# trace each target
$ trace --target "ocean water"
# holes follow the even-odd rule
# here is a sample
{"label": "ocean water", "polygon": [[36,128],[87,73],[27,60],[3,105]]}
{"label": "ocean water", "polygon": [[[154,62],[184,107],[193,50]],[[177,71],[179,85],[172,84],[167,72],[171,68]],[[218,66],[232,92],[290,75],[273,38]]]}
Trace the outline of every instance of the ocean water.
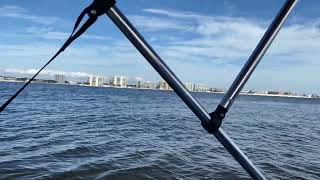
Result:
{"label": "ocean water", "polygon": [[[251,179],[241,167],[212,135],[207,134],[196,117],[173,92],[169,91],[101,88],[57,85],[31,84],[0,116],[0,179]],[[272,97],[240,96],[225,119],[222,127],[261,171],[270,179],[320,179],[320,100]],[[215,108],[223,96],[218,94],[194,93],[194,95],[210,113]],[[0,100],[1,104],[20,87],[21,83],[2,83],[0,85]]]}

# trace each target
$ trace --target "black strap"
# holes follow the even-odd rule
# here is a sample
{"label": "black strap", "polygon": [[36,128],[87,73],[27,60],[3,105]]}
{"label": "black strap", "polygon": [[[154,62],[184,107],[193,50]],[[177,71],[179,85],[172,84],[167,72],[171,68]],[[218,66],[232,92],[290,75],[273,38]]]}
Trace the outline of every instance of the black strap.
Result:
{"label": "black strap", "polygon": [[[0,113],[20,94],[35,78],[43,69],[47,66],[62,52],[75,40],[80,36],[96,21],[98,16],[95,16],[91,14],[91,6],[90,6],[84,10],[77,19],[72,32],[70,36],[60,49],[45,65],[22,87],[9,99],[0,107]],[[89,18],[82,26],[76,33],[76,31],[81,22],[86,14],[90,15],[89,16]]]}

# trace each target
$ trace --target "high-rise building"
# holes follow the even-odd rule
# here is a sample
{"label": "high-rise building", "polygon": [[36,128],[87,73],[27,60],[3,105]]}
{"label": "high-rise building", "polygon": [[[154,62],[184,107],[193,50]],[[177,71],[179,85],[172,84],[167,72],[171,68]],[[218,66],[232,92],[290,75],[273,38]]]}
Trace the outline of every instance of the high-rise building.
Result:
{"label": "high-rise building", "polygon": [[156,88],[156,84],[151,81],[138,81],[138,88],[151,89],[155,89]]}
{"label": "high-rise building", "polygon": [[194,87],[196,86],[192,83],[184,83],[185,87],[190,91],[194,91]]}
{"label": "high-rise building", "polygon": [[90,86],[102,86],[104,83],[104,78],[103,77],[99,77],[91,76],[92,77],[88,77],[88,82]]}
{"label": "high-rise building", "polygon": [[171,89],[169,85],[166,81],[163,80],[159,82],[159,89],[166,90],[167,90]]}
{"label": "high-rise building", "polygon": [[111,83],[113,86],[122,87],[127,87],[128,85],[128,78],[124,76],[113,76],[111,82]]}
{"label": "high-rise building", "polygon": [[225,89],[221,88],[210,88],[209,91],[212,92],[225,92]]}
{"label": "high-rise building", "polygon": [[54,76],[56,82],[60,84],[64,84],[65,82],[65,76],[60,74],[58,74]]}
{"label": "high-rise building", "polygon": [[197,92],[207,92],[208,90],[208,86],[205,84],[195,84],[194,90]]}

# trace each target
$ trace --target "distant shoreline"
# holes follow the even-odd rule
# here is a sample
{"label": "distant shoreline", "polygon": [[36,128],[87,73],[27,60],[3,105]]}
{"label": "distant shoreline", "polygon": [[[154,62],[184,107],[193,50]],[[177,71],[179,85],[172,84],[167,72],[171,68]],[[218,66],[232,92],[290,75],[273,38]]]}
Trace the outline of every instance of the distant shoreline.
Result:
{"label": "distant shoreline", "polygon": [[[66,84],[52,83],[36,82],[32,82],[32,84],[42,84],[57,85],[76,86],[84,87],[101,88],[108,88],[123,89],[127,89],[146,90],[167,91],[174,91],[172,90],[158,89],[148,88],[144,88],[126,87],[118,87],[105,85],[103,86],[92,86],[81,84],[70,84],[64,83]],[[274,97],[279,97],[292,98],[311,99],[320,99],[319,97],[310,97],[299,95],[284,95],[270,94],[252,93],[240,93],[240,95],[247,96],[255,96]],[[0,80],[0,84],[1,82],[16,83],[25,83],[25,81],[20,81],[4,80]],[[221,94],[225,94],[225,92],[209,92],[211,91],[204,92],[190,91],[193,93],[204,93]]]}

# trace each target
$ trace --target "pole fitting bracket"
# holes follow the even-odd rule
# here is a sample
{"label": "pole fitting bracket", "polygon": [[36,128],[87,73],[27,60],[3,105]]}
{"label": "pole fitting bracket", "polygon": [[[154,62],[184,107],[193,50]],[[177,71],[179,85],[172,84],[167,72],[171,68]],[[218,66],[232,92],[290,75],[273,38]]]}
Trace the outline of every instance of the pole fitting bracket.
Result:
{"label": "pole fitting bracket", "polygon": [[201,123],[203,127],[208,133],[213,134],[215,132],[217,132],[222,124],[222,120],[224,119],[226,114],[228,110],[224,107],[220,105],[219,105],[214,112],[210,113],[210,117],[211,117],[209,121],[202,121]]}
{"label": "pole fitting bracket", "polygon": [[110,8],[116,4],[116,0],[94,0],[92,4],[86,9],[87,13],[90,18],[97,18],[97,17],[102,15],[106,13]]}

